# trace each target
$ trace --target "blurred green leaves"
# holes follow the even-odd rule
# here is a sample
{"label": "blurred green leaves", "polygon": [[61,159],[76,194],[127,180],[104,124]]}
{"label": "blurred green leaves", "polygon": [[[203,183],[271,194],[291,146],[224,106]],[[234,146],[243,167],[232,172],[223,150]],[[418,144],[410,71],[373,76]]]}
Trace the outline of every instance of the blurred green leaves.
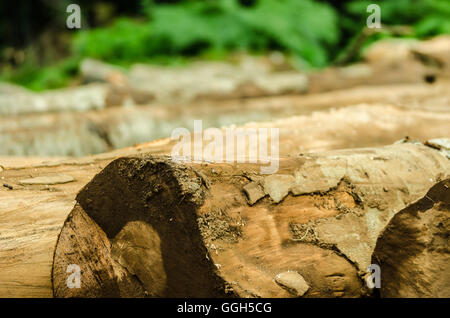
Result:
{"label": "blurred green leaves", "polygon": [[118,18],[111,27],[104,28],[100,28],[89,30],[81,30],[76,33],[73,44],[74,54],[78,56],[96,58],[111,62],[119,62],[123,60],[131,60],[142,59],[148,52],[149,41],[151,37],[151,29],[148,24],[140,23],[127,18]]}
{"label": "blurred green leaves", "polygon": [[150,2],[143,8],[148,18],[147,22],[138,23],[124,18],[119,20],[111,27],[94,30],[82,31],[76,36],[74,43],[75,51],[81,55],[99,58],[112,62],[120,60],[150,60],[159,56],[193,56],[210,52],[227,52],[240,49],[255,52],[260,52],[269,49],[283,50],[302,58],[310,66],[325,66],[328,60],[327,47],[336,44],[339,39],[336,12],[328,5],[310,0],[261,0],[251,7],[241,6],[237,0],[217,0],[215,1],[189,1],[174,5],[154,5]]}
{"label": "blurred green leaves", "polygon": [[[416,37],[420,37],[431,36],[446,33],[450,33],[450,1],[446,0],[384,0],[375,2],[381,7],[381,19],[383,24],[388,25],[409,25],[413,27]],[[366,16],[365,9],[368,5],[375,1],[369,1],[363,0],[361,1],[352,1],[346,6],[347,12],[357,17],[362,17]]]}
{"label": "blurred green leaves", "polygon": [[78,69],[79,59],[76,57],[69,58],[46,67],[40,67],[31,60],[27,61],[18,69],[12,72],[7,72],[6,74],[2,74],[1,79],[13,82],[24,86],[35,91],[41,91],[47,89],[58,88],[67,86],[72,78],[78,73]]}
{"label": "blurred green leaves", "polygon": [[[141,1],[142,13],[140,18],[118,17],[113,24],[105,27],[76,31],[72,40],[72,56],[57,64],[42,68],[29,61],[12,73],[2,75],[3,79],[11,80],[36,90],[64,86],[77,71],[77,63],[84,57],[96,58],[107,62],[126,66],[136,62],[143,62],[171,64],[186,61],[191,57],[222,58],[232,51],[243,50],[252,53],[262,53],[272,50],[282,51],[296,58],[305,67],[323,67],[331,63],[351,49],[353,43],[359,38],[365,27],[367,16],[367,6],[375,1],[353,0],[338,4],[315,0],[180,0],[170,4],[157,4],[150,0]],[[413,34],[403,36],[425,37],[450,32],[450,0],[383,0],[375,2],[381,7],[381,21],[384,26],[407,25],[412,27]],[[381,32],[373,35],[362,44],[362,49],[372,42],[392,35],[388,32]]]}

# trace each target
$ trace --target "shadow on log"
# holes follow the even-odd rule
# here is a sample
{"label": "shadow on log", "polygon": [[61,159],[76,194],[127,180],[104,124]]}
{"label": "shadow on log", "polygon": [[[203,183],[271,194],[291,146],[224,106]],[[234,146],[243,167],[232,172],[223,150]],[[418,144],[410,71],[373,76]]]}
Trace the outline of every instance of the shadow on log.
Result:
{"label": "shadow on log", "polygon": [[446,179],[433,186],[424,197],[396,214],[378,239],[372,262],[381,266],[381,286],[380,293],[382,297],[435,297],[450,298],[450,292],[450,187],[450,179]]}

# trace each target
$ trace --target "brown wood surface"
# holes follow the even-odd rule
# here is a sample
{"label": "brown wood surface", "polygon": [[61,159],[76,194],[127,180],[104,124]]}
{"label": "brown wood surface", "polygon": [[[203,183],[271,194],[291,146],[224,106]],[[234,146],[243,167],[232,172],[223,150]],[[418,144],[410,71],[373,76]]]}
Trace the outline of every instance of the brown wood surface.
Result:
{"label": "brown wood surface", "polygon": [[[0,233],[0,296],[5,297],[52,297],[50,273],[55,244],[64,221],[76,202],[75,197],[79,190],[109,163],[116,158],[143,153],[154,154],[168,154],[175,141],[163,139],[147,144],[143,144],[98,155],[79,158],[20,158],[0,157],[0,221],[2,225]],[[367,99],[369,104],[349,107],[310,114],[259,124],[248,124],[244,127],[280,127],[280,152],[282,156],[293,155],[303,152],[379,145],[388,144],[407,135],[420,140],[450,135],[448,123],[448,100],[439,100],[433,101],[433,91],[429,92],[427,87],[423,88],[424,95],[420,98],[421,87],[404,87],[403,102],[388,104],[370,104],[371,99],[382,93],[378,88],[355,89],[356,99],[350,90],[346,92],[336,92],[334,96],[342,95],[342,104],[347,97],[348,102]],[[65,184],[47,185],[22,185],[20,180],[36,177],[45,177],[62,174],[70,175],[76,180]],[[400,94],[398,90],[392,93],[392,101]],[[281,105],[283,100],[272,99],[275,105]],[[323,106],[330,99],[323,96]],[[390,96],[389,90],[384,90],[386,96]],[[322,98],[317,94],[316,99]]]}
{"label": "brown wood surface", "polygon": [[[309,287],[304,295],[308,297],[359,297],[367,294],[364,279],[379,234],[395,213],[424,195],[433,184],[448,176],[450,161],[437,150],[420,144],[406,143],[384,147],[331,151],[282,159],[277,174],[262,175],[257,164],[200,163],[176,164],[167,157],[142,155],[114,160],[77,194],[77,204],[65,223],[56,247],[53,268],[53,280],[55,297],[155,296],[160,297],[301,297],[295,287],[301,278],[294,278],[282,287],[276,281],[276,276],[294,272],[305,280]],[[68,288],[66,268],[72,263],[81,267],[81,288]]]}

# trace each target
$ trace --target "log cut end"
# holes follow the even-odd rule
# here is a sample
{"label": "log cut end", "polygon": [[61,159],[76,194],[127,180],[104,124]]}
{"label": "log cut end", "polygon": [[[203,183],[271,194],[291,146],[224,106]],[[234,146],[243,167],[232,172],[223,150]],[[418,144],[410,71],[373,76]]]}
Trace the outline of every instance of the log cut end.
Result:
{"label": "log cut end", "polygon": [[[298,293],[276,281],[280,273],[291,271],[299,272],[311,286],[305,296],[360,296],[362,286],[357,269],[336,251],[290,240],[291,232],[286,219],[281,222],[272,216],[268,209],[274,203],[267,196],[260,205],[252,206],[248,204],[242,185],[248,182],[243,171],[229,165],[214,165],[214,173],[206,175],[212,169],[199,165],[186,166],[174,164],[167,158],[122,158],[113,162],[94,178],[77,196],[77,204],[66,221],[58,241],[53,264],[53,288],[55,297],[261,297],[299,297]],[[70,276],[66,269],[72,264],[78,265],[81,270],[80,288],[69,288],[67,282]],[[299,197],[293,201],[299,200],[311,206],[315,204],[310,199]],[[338,213],[334,206],[327,212],[316,211],[318,217],[325,213]]]}
{"label": "log cut end", "polygon": [[[64,226],[58,241],[54,259],[53,274],[54,293],[56,297],[97,296],[135,297],[140,296],[171,297],[187,297],[226,296],[223,282],[217,274],[217,269],[207,257],[207,251],[202,241],[196,218],[196,209],[204,202],[203,186],[193,171],[184,167],[176,167],[167,159],[139,158],[123,158],[112,162],[83,189],[77,197],[78,204],[71,213]],[[66,269],[69,264],[78,264],[81,268],[81,288],[66,288]]]}
{"label": "log cut end", "polygon": [[423,198],[407,207],[395,215],[378,240],[373,257],[373,263],[379,264],[381,271],[381,297],[437,297],[450,298],[450,244],[449,240],[450,234],[450,179],[446,179],[433,186]]}

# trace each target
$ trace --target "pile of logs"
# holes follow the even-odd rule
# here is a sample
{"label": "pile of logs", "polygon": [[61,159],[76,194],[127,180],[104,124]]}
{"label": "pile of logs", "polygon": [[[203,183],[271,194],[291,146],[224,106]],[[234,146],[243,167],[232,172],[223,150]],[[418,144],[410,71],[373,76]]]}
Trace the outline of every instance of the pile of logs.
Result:
{"label": "pile of logs", "polygon": [[[156,139],[167,137],[174,128],[181,127],[192,129],[193,119],[203,119],[205,128],[265,121],[295,116],[362,103],[378,103],[387,104],[409,110],[414,109],[437,112],[433,116],[439,116],[439,112],[447,110],[449,97],[448,84],[450,77],[450,37],[442,36],[424,42],[404,41],[382,41],[366,52],[364,61],[358,64],[331,68],[313,73],[299,73],[276,59],[270,59],[241,56],[232,64],[212,62],[199,62],[184,68],[165,68],[138,64],[131,67],[129,71],[94,60],[84,60],[80,65],[81,80],[85,85],[36,93],[8,84],[0,84],[0,156],[83,156],[100,153]],[[403,135],[424,139],[407,129]],[[394,134],[389,142],[404,137]],[[429,120],[421,117],[420,122]]]}
{"label": "pile of logs", "polygon": [[[0,86],[0,267],[0,297],[450,297],[450,222],[450,93],[448,36],[424,42],[381,43],[368,52],[364,64],[335,68],[307,75],[253,61],[254,77],[243,71],[248,64],[210,68],[200,63],[193,67],[201,83],[208,83],[199,90],[181,91],[187,87],[197,87],[196,81],[190,82],[188,73],[137,65],[129,72],[92,60],[84,61],[81,70],[86,82],[100,82],[54,92],[33,93],[11,85]],[[246,157],[229,160],[197,159],[194,154],[175,161],[172,152],[181,140],[169,137],[176,128],[194,129],[194,120],[202,120],[203,128],[218,127],[215,131],[220,137],[230,131],[277,129],[278,135],[269,135],[266,143],[280,146],[270,158],[276,161],[276,170],[266,174],[269,163],[253,160],[249,143],[244,145]],[[210,140],[200,137],[201,149],[207,150]],[[196,142],[198,133],[188,133],[187,141]],[[148,86],[156,77],[161,79],[160,83]],[[228,152],[228,145],[224,145],[218,152]],[[215,81],[228,76],[229,83]],[[176,102],[170,100],[173,94],[181,98]],[[172,83],[175,76],[180,76],[180,83]],[[266,86],[269,77],[274,86]]]}

